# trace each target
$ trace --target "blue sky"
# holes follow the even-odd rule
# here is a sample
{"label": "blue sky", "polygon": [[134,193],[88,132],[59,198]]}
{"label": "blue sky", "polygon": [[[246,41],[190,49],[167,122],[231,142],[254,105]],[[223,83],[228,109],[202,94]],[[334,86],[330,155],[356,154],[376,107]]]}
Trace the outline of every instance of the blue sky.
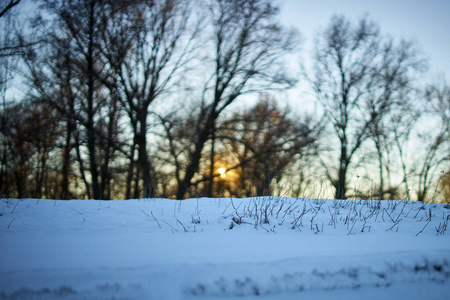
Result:
{"label": "blue sky", "polygon": [[[430,75],[435,76],[445,74],[448,80],[450,76],[450,0],[277,0],[281,5],[281,19],[284,24],[295,27],[299,30],[305,40],[303,46],[303,56],[309,55],[307,51],[311,51],[313,38],[318,29],[326,27],[333,14],[343,14],[353,20],[357,20],[366,13],[380,25],[382,33],[391,35],[397,38],[416,39],[421,49],[429,59],[430,65]],[[26,12],[32,5],[31,0],[23,0],[23,7],[27,7]]]}
{"label": "blue sky", "polygon": [[429,60],[430,74],[431,78],[444,75],[448,79],[450,75],[450,0],[369,0],[280,0],[281,6],[281,19],[286,25],[297,27],[305,40],[303,46],[304,57],[306,58],[311,50],[314,35],[318,29],[326,27],[332,14],[343,14],[351,20],[357,20],[366,13],[376,22],[380,25],[382,34],[388,34],[397,39],[403,38],[416,40],[420,48]]}

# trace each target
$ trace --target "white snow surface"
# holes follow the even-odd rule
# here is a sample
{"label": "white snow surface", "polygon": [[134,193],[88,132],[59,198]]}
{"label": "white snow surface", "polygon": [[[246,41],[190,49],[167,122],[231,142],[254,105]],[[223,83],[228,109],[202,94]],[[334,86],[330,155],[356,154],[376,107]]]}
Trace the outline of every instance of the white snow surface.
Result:
{"label": "white snow surface", "polygon": [[260,197],[243,199],[207,198],[182,200],[152,199],[108,201],[76,200],[1,199],[0,206],[0,299],[242,299],[436,299],[450,299],[450,234],[447,230],[450,213],[449,205],[420,203],[407,201],[331,200]]}

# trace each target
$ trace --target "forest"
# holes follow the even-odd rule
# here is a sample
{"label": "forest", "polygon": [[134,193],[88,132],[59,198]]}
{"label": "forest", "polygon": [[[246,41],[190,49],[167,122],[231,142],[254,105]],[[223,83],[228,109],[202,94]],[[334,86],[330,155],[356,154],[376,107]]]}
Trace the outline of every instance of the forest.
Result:
{"label": "forest", "polygon": [[[0,3],[0,198],[95,199],[135,199],[152,197],[169,198],[277,196],[346,199],[403,199],[428,202],[450,202],[450,86],[444,77],[436,79],[429,74],[426,55],[415,40],[393,38],[366,14],[356,20],[335,14],[317,35],[308,67],[301,58],[302,47],[301,28],[287,28],[279,19],[280,6],[274,0],[5,0]],[[300,82],[309,86],[314,111],[305,109],[303,99],[290,99],[290,105],[283,104],[281,93],[297,88]]]}

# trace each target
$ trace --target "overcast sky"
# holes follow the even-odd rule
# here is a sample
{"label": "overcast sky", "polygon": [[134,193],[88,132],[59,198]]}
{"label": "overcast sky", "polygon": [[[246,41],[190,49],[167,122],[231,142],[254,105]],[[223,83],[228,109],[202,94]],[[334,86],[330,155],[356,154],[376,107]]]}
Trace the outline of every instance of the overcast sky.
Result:
{"label": "overcast sky", "polygon": [[382,34],[388,34],[397,39],[402,38],[413,39],[417,41],[420,48],[429,59],[430,75],[435,76],[446,74],[447,80],[450,76],[450,0],[340,0],[280,0],[281,6],[281,19],[285,24],[298,28],[305,39],[303,48],[305,57],[311,49],[313,38],[318,29],[326,27],[333,14],[343,14],[353,21],[358,19],[366,13],[376,22],[380,25]]}

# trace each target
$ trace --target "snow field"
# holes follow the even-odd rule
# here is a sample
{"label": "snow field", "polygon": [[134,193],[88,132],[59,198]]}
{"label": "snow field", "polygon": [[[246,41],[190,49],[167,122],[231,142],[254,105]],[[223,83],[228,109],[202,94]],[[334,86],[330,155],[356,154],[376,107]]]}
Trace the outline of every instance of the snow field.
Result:
{"label": "snow field", "polygon": [[260,197],[244,199],[208,198],[182,200],[153,199],[108,201],[80,200],[63,201],[28,199],[2,199],[0,205],[0,299],[267,299],[395,299],[407,297],[411,299],[445,299],[449,296],[450,268],[450,241],[447,225],[450,218],[450,206],[442,204],[430,204],[405,201],[379,201],[331,200]]}

